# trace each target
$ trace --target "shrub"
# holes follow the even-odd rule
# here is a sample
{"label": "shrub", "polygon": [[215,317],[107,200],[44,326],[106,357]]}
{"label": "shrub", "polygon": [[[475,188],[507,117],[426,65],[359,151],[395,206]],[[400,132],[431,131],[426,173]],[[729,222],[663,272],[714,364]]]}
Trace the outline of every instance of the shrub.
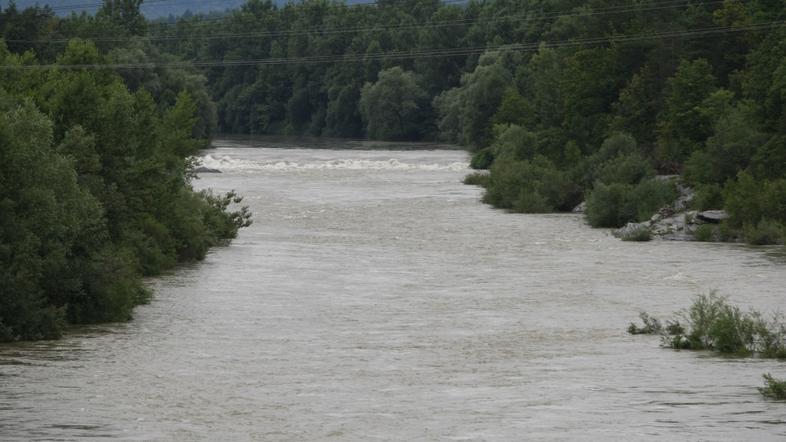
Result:
{"label": "shrub", "polygon": [[663,334],[663,346],[679,349],[708,350],[731,354],[755,354],[761,357],[774,358],[786,358],[786,329],[781,316],[775,316],[769,321],[764,320],[758,311],[743,312],[737,307],[730,305],[725,298],[712,291],[707,295],[699,295],[687,310],[678,315],[685,323],[685,327],[678,321],[671,322]]}
{"label": "shrub", "polygon": [[492,167],[487,182],[486,191],[483,201],[498,207],[524,213],[540,213],[571,210],[581,200],[581,193],[577,186],[569,179],[567,173],[557,170],[550,161],[541,156],[537,156],[531,161],[519,161],[506,158],[499,158]]}
{"label": "shrub", "polygon": [[633,188],[631,205],[635,206],[635,211],[638,221],[645,221],[649,219],[662,208],[672,203],[678,197],[678,193],[673,182],[651,179],[643,181]]}
{"label": "shrub", "polygon": [[596,174],[597,180],[606,184],[618,183],[625,184],[635,184],[639,182],[643,179],[654,175],[654,170],[643,156],[637,152],[635,152],[625,155],[621,155],[604,163],[599,168]]}
{"label": "shrub", "polygon": [[634,220],[636,216],[629,203],[629,196],[632,190],[632,186],[618,183],[607,185],[599,182],[588,196],[586,201],[587,205],[585,214],[590,225],[594,227],[620,227],[624,225],[628,222]]}
{"label": "shrub", "polygon": [[786,400],[786,380],[776,379],[770,373],[762,375],[765,382],[765,387],[758,387],[758,390],[763,396],[778,400]]}
{"label": "shrub", "polygon": [[756,245],[768,245],[783,244],[784,240],[784,228],[781,224],[769,219],[763,219],[754,226],[752,225],[746,225],[744,228],[744,233],[745,239],[749,244]]}
{"label": "shrub", "polygon": [[475,172],[466,176],[463,181],[464,184],[469,185],[475,185],[485,187],[488,185],[489,178],[489,174],[479,172]]}
{"label": "shrub", "polygon": [[676,198],[677,193],[673,183],[656,180],[645,180],[635,186],[618,183],[608,185],[599,182],[587,198],[587,209],[586,214],[588,222],[594,227],[621,227],[630,222],[647,220],[662,207],[668,204]]}
{"label": "shrub", "polygon": [[694,197],[692,203],[693,208],[700,211],[714,209],[718,209],[724,207],[723,190],[721,186],[717,184],[700,185],[696,188]]}
{"label": "shrub", "polygon": [[621,236],[621,240],[625,241],[642,242],[646,242],[652,240],[652,233],[650,229],[643,226],[639,226],[638,228],[632,229]]}
{"label": "shrub", "polygon": [[494,160],[494,154],[490,148],[485,148],[473,154],[471,159],[470,166],[472,169],[481,170],[485,170],[490,168]]}
{"label": "shrub", "polygon": [[642,334],[659,334],[663,333],[663,327],[661,323],[658,319],[651,316],[644,312],[640,312],[639,316],[643,323],[643,326],[640,327],[633,323],[630,324],[627,330],[629,334],[635,335]]}
{"label": "shrub", "polygon": [[718,235],[715,226],[708,224],[699,225],[694,231],[693,234],[695,240],[701,242],[710,242],[715,241],[715,239]]}

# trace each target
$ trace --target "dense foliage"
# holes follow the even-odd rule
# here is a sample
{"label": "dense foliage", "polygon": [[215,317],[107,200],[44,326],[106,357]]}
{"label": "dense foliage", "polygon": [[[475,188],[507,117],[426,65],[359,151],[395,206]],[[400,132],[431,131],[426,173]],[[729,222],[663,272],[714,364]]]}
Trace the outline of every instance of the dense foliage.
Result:
{"label": "dense foliage", "polygon": [[[149,297],[140,277],[157,274],[183,260],[202,259],[209,247],[230,240],[250,219],[245,209],[235,212],[228,211],[229,204],[240,200],[233,194],[222,196],[191,190],[191,158],[205,142],[193,136],[206,136],[198,110],[199,96],[194,97],[189,83],[173,81],[166,73],[148,73],[139,82],[161,80],[156,92],[102,66],[111,63],[121,47],[102,52],[91,42],[74,39],[50,61],[56,65],[44,68],[39,64],[51,62],[32,51],[13,53],[0,41],[0,148],[0,341],[59,337],[65,324],[128,320],[133,307]],[[68,68],[75,65],[94,65],[89,69]],[[4,21],[6,31],[15,24]],[[134,51],[133,45],[121,50]]]}

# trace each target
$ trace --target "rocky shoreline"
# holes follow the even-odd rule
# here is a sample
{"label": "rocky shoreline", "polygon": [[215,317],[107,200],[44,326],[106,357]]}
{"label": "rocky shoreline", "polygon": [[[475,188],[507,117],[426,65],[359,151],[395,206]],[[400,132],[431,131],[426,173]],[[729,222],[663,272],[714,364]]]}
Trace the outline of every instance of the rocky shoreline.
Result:
{"label": "rocky shoreline", "polygon": [[[724,210],[715,210],[699,211],[689,209],[695,196],[694,190],[680,182],[677,176],[660,176],[656,179],[665,180],[674,180],[680,196],[671,204],[662,208],[647,221],[637,223],[631,222],[621,228],[612,230],[614,236],[620,238],[632,238],[645,231],[649,233],[653,239],[677,241],[696,241],[695,232],[698,227],[707,224],[718,224],[728,217]],[[574,213],[583,213],[587,204],[582,203],[573,210]]]}

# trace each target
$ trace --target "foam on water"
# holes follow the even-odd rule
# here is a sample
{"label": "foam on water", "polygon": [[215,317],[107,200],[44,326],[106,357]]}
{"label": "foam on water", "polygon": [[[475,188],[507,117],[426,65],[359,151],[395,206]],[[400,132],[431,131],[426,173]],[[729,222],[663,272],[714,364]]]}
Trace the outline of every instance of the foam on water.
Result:
{"label": "foam on water", "polygon": [[469,170],[469,162],[422,163],[410,163],[391,158],[382,160],[376,159],[336,159],[305,162],[283,161],[258,161],[234,158],[228,155],[206,155],[198,159],[198,165],[226,172],[280,171],[305,170],[388,170],[455,171]]}

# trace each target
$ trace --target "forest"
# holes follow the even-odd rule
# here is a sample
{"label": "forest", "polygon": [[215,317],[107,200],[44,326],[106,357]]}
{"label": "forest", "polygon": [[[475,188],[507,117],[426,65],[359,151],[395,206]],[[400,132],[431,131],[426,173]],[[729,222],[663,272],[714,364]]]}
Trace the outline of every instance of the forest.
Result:
{"label": "forest", "polygon": [[187,15],[175,20],[149,20],[141,13],[142,0],[105,0],[98,12],[66,15],[47,6],[21,9],[12,4],[0,12],[0,169],[0,287],[0,340],[57,337],[64,324],[127,319],[134,305],[147,299],[139,276],[157,274],[181,261],[202,258],[210,246],[224,242],[250,221],[248,212],[228,209],[237,196],[193,192],[190,158],[217,133],[299,135],[390,140],[440,140],[464,146],[473,153],[472,166],[490,171],[477,179],[485,188],[484,201],[498,208],[529,213],[567,211],[586,200],[588,222],[595,227],[614,227],[645,219],[677,196],[673,182],[656,179],[656,175],[675,175],[696,190],[696,209],[725,209],[729,216],[716,233],[717,239],[765,244],[786,243],[786,5],[781,0],[622,0],[498,0],[459,2],[431,0],[388,0],[350,5],[338,1],[308,0],[278,6],[271,1],[249,0],[239,9],[222,15]]}

